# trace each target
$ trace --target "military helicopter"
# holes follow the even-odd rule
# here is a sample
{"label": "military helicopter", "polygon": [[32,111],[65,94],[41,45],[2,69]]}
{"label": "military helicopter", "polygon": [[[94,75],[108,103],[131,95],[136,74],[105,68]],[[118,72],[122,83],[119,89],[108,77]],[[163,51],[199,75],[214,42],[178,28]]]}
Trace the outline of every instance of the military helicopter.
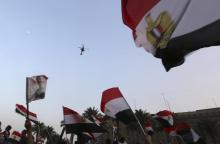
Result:
{"label": "military helicopter", "polygon": [[82,47],[78,47],[80,50],[80,55],[84,55],[83,54],[85,51],[86,50],[88,49],[84,47],[84,44],[82,44]]}

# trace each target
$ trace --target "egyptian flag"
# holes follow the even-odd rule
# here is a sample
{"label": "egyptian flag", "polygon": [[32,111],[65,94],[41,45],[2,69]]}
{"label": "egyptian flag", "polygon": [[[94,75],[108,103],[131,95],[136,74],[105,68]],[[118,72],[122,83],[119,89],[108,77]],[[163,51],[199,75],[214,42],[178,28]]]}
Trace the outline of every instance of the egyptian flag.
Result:
{"label": "egyptian flag", "polygon": [[164,131],[170,136],[177,136],[176,129],[175,127],[166,127],[165,129],[164,127]]}
{"label": "egyptian flag", "polygon": [[147,121],[144,126],[146,130],[148,135],[150,135],[150,136],[154,134],[154,129],[153,131],[152,124],[148,121]]}
{"label": "egyptian flag", "polygon": [[[16,103],[16,107],[15,112],[22,115],[22,116],[27,117],[27,110],[23,105],[17,104]],[[29,111],[29,118],[32,122],[37,123],[38,122],[37,115],[34,113]]]}
{"label": "egyptian flag", "polygon": [[18,142],[19,142],[22,136],[21,133],[20,133],[17,131],[13,131],[11,135],[10,134],[10,139],[14,140]]}
{"label": "egyptian flag", "polygon": [[182,137],[182,139],[186,142],[184,143],[191,144],[205,144],[205,143],[200,137],[187,123],[183,122],[182,123],[176,124],[176,133]]}
{"label": "egyptian flag", "polygon": [[[100,126],[100,125],[102,122],[102,121],[99,117],[92,115],[91,115],[93,122]],[[104,133],[90,133],[90,134],[95,141],[97,138],[98,137]]]}
{"label": "egyptian flag", "polygon": [[144,47],[146,51],[150,52],[156,57],[162,59],[162,62],[166,70],[169,71],[173,67],[183,64],[186,55],[192,52],[201,48],[213,46],[220,45],[220,39],[219,35],[220,31],[220,1],[218,0],[151,0],[121,0],[122,4],[122,13],[123,21],[126,25],[132,29],[133,33],[134,40],[137,47]]}
{"label": "egyptian flag", "polygon": [[73,110],[66,107],[63,107],[64,119],[64,123],[66,130],[67,133],[75,133],[90,132],[92,133],[93,132],[103,133],[107,131],[106,130],[100,126],[92,122],[85,118],[84,118],[76,112]]}
{"label": "egyptian flag", "polygon": [[44,99],[45,97],[46,88],[47,82],[47,78],[48,80],[47,76],[43,75],[37,75],[39,76],[28,77],[27,80],[27,102],[30,103],[30,102],[35,100]]}
{"label": "egyptian flag", "polygon": [[97,123],[95,124],[100,125],[101,123],[101,119],[96,116],[92,115],[91,116],[91,117],[94,123]]}
{"label": "egyptian flag", "polygon": [[162,110],[164,111],[160,111],[154,115],[154,119],[155,117],[157,121],[158,120],[161,125],[165,128],[168,128],[173,126],[174,122],[173,117],[173,113],[167,110]]}
{"label": "egyptian flag", "polygon": [[115,87],[113,88],[112,88],[105,90],[102,94],[101,107],[101,111],[107,115],[108,116],[114,118],[116,118],[125,124],[129,124],[131,122],[136,122],[135,116],[134,115],[130,107],[123,96],[119,89],[120,88]]}

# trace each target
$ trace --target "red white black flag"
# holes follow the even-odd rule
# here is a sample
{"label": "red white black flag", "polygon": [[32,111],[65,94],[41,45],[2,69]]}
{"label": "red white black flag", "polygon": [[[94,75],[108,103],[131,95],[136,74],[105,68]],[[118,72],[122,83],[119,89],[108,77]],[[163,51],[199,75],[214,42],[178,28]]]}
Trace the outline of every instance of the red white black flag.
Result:
{"label": "red white black flag", "polygon": [[173,67],[181,65],[184,61],[184,56],[195,50],[202,48],[211,46],[220,45],[220,39],[219,35],[220,31],[220,0],[210,0],[212,1],[205,0],[122,0],[122,13],[123,21],[126,25],[132,29],[135,42],[137,47],[144,47],[146,51],[150,52],[156,57],[162,59],[162,62],[167,71]]}
{"label": "red white black flag", "polygon": [[94,123],[96,123],[98,125],[102,124],[101,123],[101,119],[93,115],[91,115],[91,117]]}
{"label": "red white black flag", "polygon": [[107,131],[102,127],[96,124],[85,118],[84,118],[79,114],[75,111],[66,107],[63,107],[64,121],[64,123],[66,130],[67,133],[76,133],[88,132],[90,133],[95,132],[102,133]]}
{"label": "red white black flag", "polygon": [[108,116],[114,118],[116,118],[121,121],[125,124],[127,124],[131,122],[136,122],[135,116],[134,115],[130,107],[123,96],[119,89],[120,88],[115,87],[113,88],[112,88],[105,90],[102,94],[101,107],[101,111],[107,115]]}
{"label": "red white black flag", "polygon": [[168,128],[173,126],[174,125],[173,114],[173,113],[167,110],[162,110],[164,111],[160,111],[154,115],[154,118],[156,118],[164,128]]}
{"label": "red white black flag", "polygon": [[170,127],[165,127],[164,130],[169,136],[173,136],[173,137],[177,136],[176,129],[176,128],[172,126]]}
{"label": "red white black flag", "polygon": [[10,139],[12,139],[18,142],[20,142],[22,136],[20,132],[16,131],[13,131],[11,135],[10,134]]}
{"label": "red white black flag", "polygon": [[154,131],[152,125],[148,120],[147,123],[146,121],[144,126],[146,130],[148,135],[153,135],[154,133]]}
{"label": "red white black flag", "polygon": [[[15,108],[16,113],[20,114],[25,117],[27,117],[27,110],[23,105],[17,104],[16,105],[16,110]],[[29,111],[29,118],[32,122],[37,123],[38,122],[37,115],[34,113]]]}
{"label": "red white black flag", "polygon": [[39,76],[28,77],[27,80],[27,102],[30,103],[32,101],[45,98],[45,95],[47,83],[47,78],[48,80],[47,76],[43,75],[37,75]]}
{"label": "red white black flag", "polygon": [[194,130],[193,128],[186,123],[184,122],[180,123],[179,123],[175,125],[176,131],[177,134],[180,135],[185,142],[185,143],[190,144],[205,144],[205,143],[201,138]]}

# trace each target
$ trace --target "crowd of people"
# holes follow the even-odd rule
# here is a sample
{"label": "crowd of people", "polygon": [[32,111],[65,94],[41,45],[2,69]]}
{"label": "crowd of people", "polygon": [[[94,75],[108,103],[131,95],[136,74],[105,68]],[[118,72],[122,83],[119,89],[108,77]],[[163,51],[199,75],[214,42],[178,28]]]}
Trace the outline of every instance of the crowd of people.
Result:
{"label": "crowd of people", "polygon": [[31,122],[27,120],[26,119],[25,126],[24,124],[25,128],[21,133],[18,132],[14,134],[15,130],[12,134],[12,126],[10,125],[6,126],[4,130],[2,130],[2,126],[1,125],[2,123],[0,122],[0,144],[43,144],[43,141],[41,139],[37,138],[35,139],[33,135],[32,136],[31,126]]}

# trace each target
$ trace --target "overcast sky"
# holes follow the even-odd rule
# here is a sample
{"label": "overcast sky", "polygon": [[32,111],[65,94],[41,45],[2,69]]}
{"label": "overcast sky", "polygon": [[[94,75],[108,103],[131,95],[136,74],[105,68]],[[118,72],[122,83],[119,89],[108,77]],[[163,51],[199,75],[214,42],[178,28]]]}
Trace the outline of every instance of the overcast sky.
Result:
{"label": "overcast sky", "polygon": [[[188,56],[185,63],[181,66],[166,72],[162,65],[160,60],[155,58],[141,48],[136,48],[133,41],[130,29],[123,25],[121,17],[120,0],[105,1],[101,0],[44,0],[2,0],[0,7],[0,49],[1,83],[0,94],[1,100],[0,109],[0,119],[3,123],[3,128],[8,124],[12,125],[14,129],[22,130],[25,119],[14,112],[16,103],[25,105],[25,78],[34,75],[44,74],[49,77],[47,90],[45,99],[30,103],[30,110],[38,114],[38,119],[48,125],[55,127],[57,131],[60,131],[59,125],[61,120],[63,119],[62,106],[66,106],[75,110],[81,113],[87,108],[91,106],[100,107],[101,95],[103,90],[113,87],[118,86],[130,105],[134,109],[142,109],[152,113],[169,108],[164,104],[163,94],[170,105],[172,111],[176,112],[191,111],[202,109],[212,108],[220,104],[220,59],[220,47],[214,47],[200,50]],[[82,43],[88,49],[82,57],[80,54],[79,47]]]}

